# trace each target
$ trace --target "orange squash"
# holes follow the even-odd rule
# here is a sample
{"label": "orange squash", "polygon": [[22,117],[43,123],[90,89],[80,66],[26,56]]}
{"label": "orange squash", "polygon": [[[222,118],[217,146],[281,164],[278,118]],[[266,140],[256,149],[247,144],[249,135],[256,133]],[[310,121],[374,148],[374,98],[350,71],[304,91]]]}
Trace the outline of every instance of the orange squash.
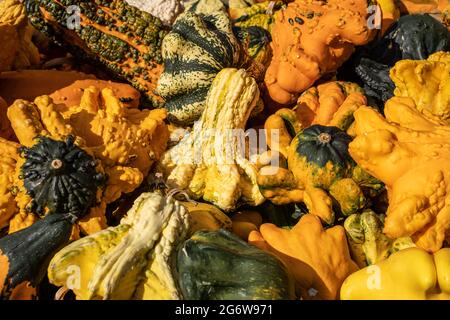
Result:
{"label": "orange squash", "polygon": [[358,270],[357,264],[351,259],[344,228],[340,225],[324,230],[318,217],[307,213],[291,230],[279,228],[272,224],[262,224],[259,232],[251,231],[248,242],[276,255],[287,265],[288,269],[295,279],[296,283],[296,288],[301,298],[306,299],[338,299],[340,288],[344,280],[352,273]]}
{"label": "orange squash", "polygon": [[322,75],[333,72],[347,60],[353,52],[355,45],[364,45],[370,41],[373,33],[367,26],[367,0],[330,0],[326,2],[321,2],[309,0],[297,0],[288,5],[286,9],[278,11],[275,15],[275,21],[272,32],[272,43],[273,57],[265,77],[265,82],[268,92],[268,98],[277,104],[284,105],[292,105],[297,100],[299,94],[314,84]]}

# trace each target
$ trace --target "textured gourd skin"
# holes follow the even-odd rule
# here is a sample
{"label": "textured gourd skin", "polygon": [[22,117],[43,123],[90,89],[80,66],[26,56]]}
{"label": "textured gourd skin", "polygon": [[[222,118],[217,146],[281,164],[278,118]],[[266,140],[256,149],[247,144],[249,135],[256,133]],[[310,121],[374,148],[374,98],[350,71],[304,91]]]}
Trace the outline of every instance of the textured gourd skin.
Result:
{"label": "textured gourd skin", "polygon": [[168,150],[163,156],[158,164],[158,170],[163,174],[169,187],[186,190],[193,198],[202,199],[215,205],[225,211],[232,211],[240,204],[259,205],[265,200],[259,191],[256,181],[257,170],[255,165],[245,158],[239,150],[238,135],[244,132],[246,123],[259,98],[259,90],[255,80],[242,69],[227,68],[222,70],[214,80],[207,97],[205,109],[200,120],[194,124],[192,132],[186,136],[174,147]]}
{"label": "textured gourd skin", "polygon": [[157,92],[165,99],[165,108],[169,111],[170,121],[183,125],[191,124],[200,117],[205,108],[206,97],[212,82],[219,71],[225,68],[238,66],[241,58],[240,45],[233,32],[230,18],[223,9],[206,15],[201,15],[189,10],[178,17],[171,31],[164,39],[162,46],[162,56],[164,60],[164,70],[158,82]]}
{"label": "textured gourd skin", "polygon": [[[348,145],[351,140],[350,136],[336,127],[313,125],[299,132],[290,145],[287,151],[288,168],[264,166],[258,172],[258,184],[261,192],[265,198],[278,205],[296,202],[304,202],[310,213],[317,215],[328,224],[334,223],[336,209],[344,215],[355,213],[366,205],[366,196],[361,187],[366,187],[377,192],[382,188],[381,183],[362,173],[360,168],[356,167],[348,152]],[[267,171],[271,168],[271,172]]]}
{"label": "textured gourd skin", "polygon": [[[279,110],[267,118],[264,127],[266,130],[266,139],[271,150],[280,152],[287,158],[287,150],[292,140],[298,132],[312,125],[317,124],[325,126],[335,126],[344,131],[348,129],[353,121],[353,112],[360,106],[368,104],[362,89],[356,84],[348,82],[342,82],[334,81],[318,85],[303,92],[297,101],[297,105],[293,109],[283,108]],[[272,143],[272,130],[279,130],[278,143]]]}
{"label": "textured gourd skin", "polygon": [[427,118],[417,110],[414,102],[411,98],[395,97],[387,101],[385,108],[386,118],[374,110],[368,107],[362,107],[355,112],[355,130],[356,138],[349,144],[349,151],[354,160],[366,171],[384,183],[388,189],[389,205],[386,214],[385,225],[383,231],[388,237],[393,238],[411,236],[417,246],[432,252],[438,251],[441,247],[449,232],[450,207],[448,203],[450,171],[449,162],[445,160],[450,156],[449,140],[450,136],[450,127],[441,121]]}
{"label": "textured gourd skin", "polygon": [[251,232],[249,236],[249,243],[259,247],[278,256],[287,265],[289,272],[295,277],[297,296],[305,299],[337,299],[342,282],[352,273],[358,270],[357,264],[351,259],[343,226],[337,226],[324,230],[318,217],[306,213],[292,229],[283,229],[271,224],[262,224],[260,230]]}
{"label": "textured gourd skin", "polygon": [[343,283],[340,293],[341,300],[450,300],[450,248],[443,248],[433,254],[429,254],[424,250],[417,248],[408,248],[393,254],[387,259],[369,267],[360,270],[350,275]]}
{"label": "textured gourd skin", "polygon": [[[265,1],[260,3],[256,3],[247,7],[230,10],[231,17],[233,18],[234,30],[238,38],[241,42],[248,56],[264,71],[266,70],[272,57],[272,50],[270,46],[271,39],[271,30],[275,21],[274,16],[275,12],[281,9],[283,5],[283,1]],[[264,78],[264,74],[262,74],[262,79]]]}
{"label": "textured gourd skin", "polygon": [[371,104],[383,110],[384,102],[393,96],[395,85],[389,77],[389,70],[394,66],[397,61],[406,59],[417,60],[422,60],[427,59],[430,54],[440,51],[450,51],[450,33],[445,26],[432,17],[427,14],[416,14],[402,16],[395,22],[390,27],[382,37],[364,46],[359,48],[346,65],[339,70],[338,77],[341,80],[356,82],[365,90],[367,97],[371,99]]}
{"label": "textured gourd skin", "polygon": [[268,96],[276,103],[282,105],[290,105],[294,104],[300,93],[307,89],[324,74],[334,72],[354,52],[354,45],[363,45],[369,42],[372,36],[372,32],[367,26],[367,1],[363,0],[354,1],[346,0],[332,0],[320,3],[309,0],[296,0],[288,5],[286,10],[278,11],[275,15],[275,23],[272,30],[272,43],[273,57],[265,77],[265,84],[268,90]]}
{"label": "textured gourd skin", "polygon": [[77,217],[83,217],[88,209],[96,204],[97,198],[97,189],[105,184],[107,178],[104,174],[96,172],[97,166],[95,159],[74,144],[74,137],[69,135],[65,141],[56,141],[46,137],[37,137],[37,142],[30,148],[22,147],[18,149],[24,159],[20,175],[27,193],[32,199],[28,208],[32,212],[42,215],[48,210],[54,213],[60,213],[71,214]]}
{"label": "textured gourd skin", "polygon": [[5,278],[0,277],[0,299],[31,299],[36,298],[36,289],[46,274],[46,269],[51,258],[56,252],[68,242],[71,234],[73,221],[73,216],[66,214],[49,214],[43,219],[37,222],[32,226],[4,237],[0,241],[0,265],[1,273],[5,272]]}
{"label": "textured gourd skin", "polygon": [[352,214],[345,220],[344,225],[346,232],[352,259],[357,262],[358,266],[361,268],[377,263],[387,258],[392,253],[401,249],[414,246],[414,245],[409,237],[401,238],[393,240],[383,234],[384,219],[384,215],[378,215],[374,212],[370,210],[366,210],[360,214]]}
{"label": "textured gourd skin", "polygon": [[[155,160],[159,158],[165,148],[169,133],[164,122],[166,111],[162,109],[140,111],[132,108],[125,108],[113,94],[111,88],[100,91],[93,86],[85,89],[79,106],[55,105],[48,96],[42,96],[35,99],[35,104],[22,100],[17,100],[8,110],[8,116],[19,141],[24,147],[31,148],[35,145],[37,136],[48,137],[54,140],[64,141],[70,135],[75,137],[75,145],[83,149],[92,159],[99,160],[96,164],[96,171],[108,175],[108,181],[103,190],[98,189],[95,196],[95,200],[87,215],[78,222],[83,233],[92,233],[106,228],[106,220],[104,215],[107,204],[116,200],[124,193],[131,192],[141,184]],[[14,196],[17,208],[13,211],[17,213],[10,221],[10,233],[34,223],[36,218],[29,206],[33,198],[28,193],[23,183],[21,168],[26,159],[16,159],[15,175],[7,188],[8,192]],[[5,216],[12,216],[9,211]],[[8,219],[1,216],[2,221]],[[5,205],[1,202],[0,207]]]}
{"label": "textured gourd skin", "polygon": [[0,53],[0,72],[10,70],[23,69],[40,62],[40,56],[38,50],[32,41],[33,29],[28,22],[24,6],[19,0],[5,0],[0,3],[0,40],[2,44],[2,49]]}
{"label": "textured gourd skin", "polygon": [[[175,257],[177,248],[187,236],[189,227],[189,215],[183,205],[170,197],[165,197],[157,193],[143,193],[135,201],[132,207],[118,225],[99,232],[76,241],[65,247],[54,256],[50,263],[48,270],[49,282],[60,287],[69,285],[76,295],[77,299],[122,299],[177,299],[181,297],[174,277]],[[71,266],[78,266],[80,279],[72,279]],[[74,280],[80,282],[70,284]]]}
{"label": "textured gourd skin", "polygon": [[222,229],[217,231],[200,231],[196,233],[182,245],[178,251],[177,264],[177,270],[179,277],[179,285],[185,299],[190,300],[283,300],[294,298],[294,292],[293,283],[289,276],[285,267],[277,258],[257,248],[250,245],[229,232]]}
{"label": "textured gourd skin", "polygon": [[394,67],[390,70],[390,76],[397,88],[394,91],[394,95],[400,97],[409,97],[413,99],[417,108],[428,117],[435,117],[450,124],[450,53],[446,52],[438,52],[429,56],[427,60],[417,61],[419,60],[402,60],[396,63]]}
{"label": "textured gourd skin", "polygon": [[[162,40],[167,33],[164,29],[160,20],[147,13],[127,4],[125,1],[119,0],[82,1],[78,0],[46,0],[42,1],[34,0],[25,1],[28,17],[34,27],[81,58],[103,65],[114,76],[127,80],[141,92],[151,105],[156,107],[162,105],[162,99],[155,94],[156,83],[162,71],[162,63],[161,48]],[[70,12],[69,7],[74,5],[80,7],[80,28],[70,28],[69,22],[75,23],[73,16],[76,12]]]}

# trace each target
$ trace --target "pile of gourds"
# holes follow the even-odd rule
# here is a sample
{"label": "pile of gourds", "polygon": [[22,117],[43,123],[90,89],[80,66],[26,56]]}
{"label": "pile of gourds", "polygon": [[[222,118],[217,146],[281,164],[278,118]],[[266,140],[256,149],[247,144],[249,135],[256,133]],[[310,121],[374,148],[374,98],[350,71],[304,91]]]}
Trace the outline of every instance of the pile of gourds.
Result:
{"label": "pile of gourds", "polygon": [[[450,299],[450,6],[447,1],[377,0],[296,0],[292,1],[220,0],[166,1],[167,11],[143,1],[101,0],[4,0],[0,2],[0,284],[0,299]],[[251,138],[260,142],[257,148],[250,143]]]}

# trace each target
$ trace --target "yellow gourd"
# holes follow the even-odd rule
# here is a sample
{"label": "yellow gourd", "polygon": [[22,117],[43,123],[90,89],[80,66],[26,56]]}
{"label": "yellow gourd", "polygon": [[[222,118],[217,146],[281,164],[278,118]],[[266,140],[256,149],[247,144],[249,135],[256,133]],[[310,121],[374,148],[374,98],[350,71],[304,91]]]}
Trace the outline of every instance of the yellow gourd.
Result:
{"label": "yellow gourd", "polygon": [[394,94],[399,97],[409,97],[413,99],[418,110],[428,117],[440,119],[450,123],[450,52],[438,52],[429,56],[427,60],[400,60],[390,71],[390,76],[396,86]]}
{"label": "yellow gourd", "polygon": [[450,192],[450,138],[450,127],[441,121],[429,119],[419,112],[412,98],[394,97],[387,101],[384,109],[385,118],[372,108],[362,107],[354,113],[356,138],[349,144],[349,151],[354,160],[364,169],[378,179],[385,183],[388,191],[389,205],[386,214],[384,233],[391,238],[411,236],[416,245],[431,252],[435,252],[440,249],[450,230],[450,204],[448,200]]}
{"label": "yellow gourd", "polygon": [[431,300],[437,299],[446,300],[450,300],[450,248],[443,248],[433,254],[429,254],[424,250],[417,248],[408,248],[393,254],[387,259],[376,264],[360,270],[350,275],[344,282],[341,289],[340,294],[341,299],[346,300]]}

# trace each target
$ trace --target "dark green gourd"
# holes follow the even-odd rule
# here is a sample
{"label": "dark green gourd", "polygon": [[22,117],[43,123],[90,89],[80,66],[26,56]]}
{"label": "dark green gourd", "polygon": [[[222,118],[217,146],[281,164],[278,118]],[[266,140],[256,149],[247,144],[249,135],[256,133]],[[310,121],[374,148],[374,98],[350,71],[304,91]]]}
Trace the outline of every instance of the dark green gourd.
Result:
{"label": "dark green gourd", "polygon": [[239,300],[243,299],[256,300],[292,299],[294,295],[293,284],[283,264],[274,256],[259,249],[243,241],[235,235],[222,229],[217,231],[198,231],[190,239],[185,242],[178,252],[178,265],[179,284],[184,298],[190,300]]}
{"label": "dark green gourd", "polygon": [[21,176],[28,194],[32,199],[29,210],[38,214],[44,214],[47,207],[50,212],[59,213],[67,213],[79,217],[83,216],[90,208],[96,204],[97,189],[105,184],[106,179],[105,175],[96,171],[96,161],[83,150],[74,144],[74,138],[70,135],[66,141],[56,141],[47,137],[39,137],[31,148],[21,147],[20,151],[25,160],[21,168]]}

